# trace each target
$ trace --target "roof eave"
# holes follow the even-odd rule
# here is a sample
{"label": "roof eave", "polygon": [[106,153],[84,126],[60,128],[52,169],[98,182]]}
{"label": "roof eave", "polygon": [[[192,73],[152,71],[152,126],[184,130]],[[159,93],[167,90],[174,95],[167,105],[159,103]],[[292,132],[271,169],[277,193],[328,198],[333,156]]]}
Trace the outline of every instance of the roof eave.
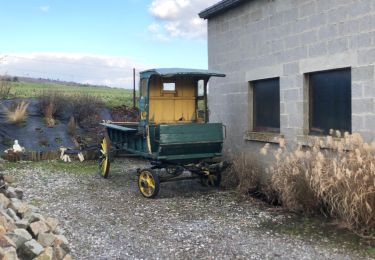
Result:
{"label": "roof eave", "polygon": [[200,18],[204,19],[208,19],[219,14],[228,10],[244,2],[244,0],[222,0],[214,5],[202,11],[198,14]]}

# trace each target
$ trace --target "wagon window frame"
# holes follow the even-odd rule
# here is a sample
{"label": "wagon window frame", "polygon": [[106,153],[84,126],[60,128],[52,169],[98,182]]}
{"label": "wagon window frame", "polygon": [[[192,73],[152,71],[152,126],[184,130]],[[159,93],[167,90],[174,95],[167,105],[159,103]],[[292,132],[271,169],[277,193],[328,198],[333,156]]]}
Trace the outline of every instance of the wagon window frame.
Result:
{"label": "wagon window frame", "polygon": [[162,85],[162,91],[167,92],[176,92],[176,82],[163,82]]}
{"label": "wagon window frame", "polygon": [[142,78],[140,81],[140,96],[146,97],[147,95],[148,97],[147,88],[147,80],[146,78]]}

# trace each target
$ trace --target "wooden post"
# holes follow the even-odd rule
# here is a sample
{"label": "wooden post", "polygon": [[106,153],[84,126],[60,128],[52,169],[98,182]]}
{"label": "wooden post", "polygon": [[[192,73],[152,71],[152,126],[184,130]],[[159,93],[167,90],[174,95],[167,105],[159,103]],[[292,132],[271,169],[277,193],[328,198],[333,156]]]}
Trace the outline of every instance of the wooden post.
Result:
{"label": "wooden post", "polygon": [[137,107],[136,106],[136,97],[135,82],[135,68],[133,68],[133,108]]}

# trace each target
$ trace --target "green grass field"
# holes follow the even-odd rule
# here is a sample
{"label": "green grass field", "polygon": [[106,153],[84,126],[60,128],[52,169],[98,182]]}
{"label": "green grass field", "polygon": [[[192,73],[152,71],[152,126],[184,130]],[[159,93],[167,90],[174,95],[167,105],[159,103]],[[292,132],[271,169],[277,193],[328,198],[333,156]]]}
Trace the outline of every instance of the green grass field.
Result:
{"label": "green grass field", "polygon": [[25,98],[38,97],[42,93],[46,91],[54,91],[63,93],[68,95],[79,94],[88,94],[99,97],[104,101],[107,107],[111,108],[117,106],[125,105],[132,106],[132,90],[127,89],[113,88],[97,86],[75,86],[62,84],[52,83],[36,83],[24,82],[10,82],[11,88],[9,98]]}

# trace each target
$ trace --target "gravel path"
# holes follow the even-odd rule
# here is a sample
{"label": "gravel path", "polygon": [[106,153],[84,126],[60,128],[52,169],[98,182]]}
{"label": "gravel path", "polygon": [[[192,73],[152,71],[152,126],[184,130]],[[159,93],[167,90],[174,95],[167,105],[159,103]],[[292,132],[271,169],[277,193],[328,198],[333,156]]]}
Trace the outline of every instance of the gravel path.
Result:
{"label": "gravel path", "polygon": [[285,214],[271,213],[249,201],[237,201],[234,192],[203,189],[196,182],[188,181],[176,183],[163,183],[159,197],[152,200],[143,198],[137,190],[135,169],[144,166],[146,161],[131,159],[123,159],[111,173],[111,178],[104,180],[94,173],[84,173],[80,174],[59,170],[49,170],[27,163],[23,167],[6,170],[15,177],[19,187],[24,188],[27,201],[40,207],[45,215],[59,218],[71,245],[72,254],[75,259],[192,259],[200,258],[211,259],[335,259],[360,259],[359,255],[341,248],[333,248],[321,243],[282,234],[263,228],[261,223],[285,221]]}

